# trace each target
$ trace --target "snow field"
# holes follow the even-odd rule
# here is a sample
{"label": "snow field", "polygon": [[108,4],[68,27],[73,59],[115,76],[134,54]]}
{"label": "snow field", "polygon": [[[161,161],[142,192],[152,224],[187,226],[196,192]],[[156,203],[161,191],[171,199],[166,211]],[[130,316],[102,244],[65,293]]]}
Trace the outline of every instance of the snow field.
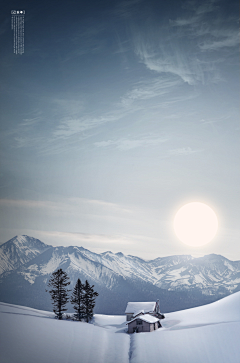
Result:
{"label": "snow field", "polygon": [[161,321],[163,328],[151,333],[133,334],[133,350],[131,363],[161,362],[166,363],[240,363],[240,348],[239,344],[240,328],[240,292],[239,292],[211,304],[191,309],[165,314],[166,318]]}
{"label": "snow field", "polygon": [[116,334],[103,328],[89,324],[63,320],[59,321],[53,318],[53,314],[48,312],[41,312],[37,310],[31,309],[13,306],[0,303],[0,324],[1,328],[0,333],[0,363],[48,363],[52,362],[63,363],[128,363],[129,345],[130,340],[128,334]]}
{"label": "snow field", "polygon": [[239,337],[240,335],[240,322],[232,323],[218,324],[194,328],[184,329],[172,331],[168,330],[160,330],[150,333],[133,334],[133,350],[131,363],[149,363],[147,362],[161,363],[239,363],[240,359]]}
{"label": "snow field", "polygon": [[167,314],[165,319],[161,321],[163,327],[153,332],[128,335],[125,316],[112,316],[96,314],[91,324],[63,320],[59,321],[55,319],[53,313],[10,304],[0,303],[0,363],[84,363],[216,363],[240,363],[240,347],[239,343],[240,331],[240,291],[214,303],[196,308]]}

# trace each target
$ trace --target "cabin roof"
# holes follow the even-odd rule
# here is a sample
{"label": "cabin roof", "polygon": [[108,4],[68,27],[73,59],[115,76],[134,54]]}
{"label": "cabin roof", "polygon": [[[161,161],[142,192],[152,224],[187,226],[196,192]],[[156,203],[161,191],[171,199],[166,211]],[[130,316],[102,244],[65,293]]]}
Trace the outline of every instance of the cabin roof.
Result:
{"label": "cabin roof", "polygon": [[125,314],[133,314],[135,315],[140,312],[146,313],[151,312],[153,312],[155,308],[156,304],[156,302],[128,302],[125,312]]}
{"label": "cabin roof", "polygon": [[140,314],[144,314],[144,310],[140,310],[136,312],[133,314],[133,317],[135,317]]}
{"label": "cabin roof", "polygon": [[133,319],[126,324],[128,324],[136,320],[137,319],[143,320],[144,321],[148,323],[154,323],[159,321],[159,319],[151,315],[147,314],[143,315],[137,317]]}

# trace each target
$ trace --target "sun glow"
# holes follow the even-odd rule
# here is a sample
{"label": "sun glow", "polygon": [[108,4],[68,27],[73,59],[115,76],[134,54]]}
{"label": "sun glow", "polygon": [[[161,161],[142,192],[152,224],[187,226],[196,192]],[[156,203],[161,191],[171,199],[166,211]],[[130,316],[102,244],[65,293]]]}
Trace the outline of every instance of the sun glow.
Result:
{"label": "sun glow", "polygon": [[215,236],[217,232],[218,228],[218,220],[216,215],[214,211],[207,205],[203,203],[197,202],[193,202],[185,205],[179,209],[175,216],[174,221],[174,229],[177,236],[182,242],[188,245],[193,246],[201,246],[206,244],[210,242]]}

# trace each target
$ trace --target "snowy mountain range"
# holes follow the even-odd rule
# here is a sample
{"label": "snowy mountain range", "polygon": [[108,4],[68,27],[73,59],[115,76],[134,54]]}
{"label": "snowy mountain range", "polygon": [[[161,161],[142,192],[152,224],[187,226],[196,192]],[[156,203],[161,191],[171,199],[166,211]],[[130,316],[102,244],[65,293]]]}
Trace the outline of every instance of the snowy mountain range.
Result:
{"label": "snowy mountain range", "polygon": [[25,305],[41,309],[51,309],[51,301],[45,290],[50,274],[60,268],[66,271],[71,280],[71,289],[75,283],[77,279],[86,280],[95,285],[95,289],[99,292],[95,312],[110,314],[123,314],[127,301],[147,301],[160,299],[161,305],[161,310],[165,312],[188,308],[211,302],[240,290],[240,261],[231,261],[220,255],[211,254],[200,258],[194,258],[189,255],[162,257],[147,261],[135,256],[125,255],[121,253],[113,253],[109,251],[98,254],[81,247],[55,247],[45,244],[39,240],[28,236],[17,236],[0,246],[0,300],[5,302]]}

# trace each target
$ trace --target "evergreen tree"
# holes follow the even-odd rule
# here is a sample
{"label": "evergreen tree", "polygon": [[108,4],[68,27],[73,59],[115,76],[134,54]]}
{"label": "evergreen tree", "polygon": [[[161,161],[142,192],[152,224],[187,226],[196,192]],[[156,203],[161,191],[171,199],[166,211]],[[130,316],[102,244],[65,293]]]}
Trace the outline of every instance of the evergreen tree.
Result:
{"label": "evergreen tree", "polygon": [[49,290],[45,290],[50,293],[51,297],[53,306],[53,311],[56,315],[57,319],[61,320],[63,315],[63,312],[67,310],[65,307],[69,299],[68,291],[72,291],[67,289],[67,286],[70,284],[69,279],[66,272],[65,273],[62,269],[58,269],[57,271],[52,274],[47,285],[49,287],[53,289]]}
{"label": "evergreen tree", "polygon": [[99,294],[93,290],[94,285],[91,286],[86,279],[84,286],[84,288],[85,292],[83,298],[83,302],[84,310],[83,315],[86,321],[87,322],[88,322],[92,319],[93,315],[93,310],[95,306],[95,299]]}
{"label": "evergreen tree", "polygon": [[74,316],[76,320],[81,321],[82,317],[83,319],[84,308],[83,304],[84,292],[84,284],[82,284],[80,279],[78,278],[77,282],[72,293],[71,299],[71,303],[74,304],[73,307],[75,311],[75,312]]}

